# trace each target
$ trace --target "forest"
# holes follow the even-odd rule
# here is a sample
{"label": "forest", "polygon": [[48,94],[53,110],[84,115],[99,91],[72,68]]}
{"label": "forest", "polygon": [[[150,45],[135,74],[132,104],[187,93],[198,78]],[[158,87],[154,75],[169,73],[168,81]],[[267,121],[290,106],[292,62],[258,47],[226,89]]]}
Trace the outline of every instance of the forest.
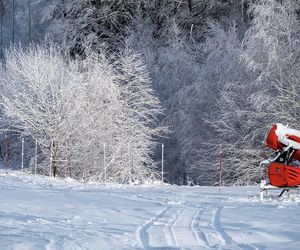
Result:
{"label": "forest", "polygon": [[273,124],[279,122],[299,129],[300,59],[300,2],[296,0],[66,0],[0,0],[1,65],[0,76],[0,128],[1,160],[5,162],[5,146],[9,151],[9,167],[20,170],[24,157],[24,169],[29,172],[53,176],[70,177],[81,180],[98,182],[141,183],[158,180],[161,169],[161,145],[164,144],[164,160],[165,182],[182,185],[215,185],[219,182],[220,146],[222,146],[223,184],[249,184],[259,182],[265,172],[258,165],[269,152],[264,152],[265,135]]}

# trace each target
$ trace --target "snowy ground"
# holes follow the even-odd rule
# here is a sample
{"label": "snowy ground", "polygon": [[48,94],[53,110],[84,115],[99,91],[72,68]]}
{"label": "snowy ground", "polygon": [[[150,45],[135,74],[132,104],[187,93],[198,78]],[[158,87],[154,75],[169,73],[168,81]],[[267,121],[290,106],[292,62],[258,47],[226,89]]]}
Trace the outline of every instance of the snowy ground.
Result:
{"label": "snowy ground", "polygon": [[152,187],[121,187],[111,186],[106,189],[102,186],[78,183],[71,180],[54,180],[47,177],[36,177],[16,172],[10,172],[7,177],[4,171],[0,169],[0,249],[176,249],[299,249],[300,243],[299,217],[300,201],[300,194],[294,192],[289,199],[281,201],[269,196],[264,203],[259,202],[258,187],[239,187],[225,188],[218,195],[218,188],[210,187],[189,187],[165,186],[161,191],[160,186]]}

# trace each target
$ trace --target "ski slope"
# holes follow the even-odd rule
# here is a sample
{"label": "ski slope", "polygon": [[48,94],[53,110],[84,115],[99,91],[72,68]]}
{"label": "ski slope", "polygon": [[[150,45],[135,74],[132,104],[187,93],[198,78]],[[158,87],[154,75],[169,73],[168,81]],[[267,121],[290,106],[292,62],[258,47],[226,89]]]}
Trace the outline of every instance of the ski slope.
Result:
{"label": "ski slope", "polygon": [[71,179],[64,180],[45,177],[28,175],[18,172],[10,172],[7,177],[4,171],[0,169],[0,249],[152,249],[300,249],[300,222],[299,218],[300,196],[297,192],[292,193],[290,197],[282,201],[278,201],[274,195],[269,195],[262,204],[259,199],[258,187],[237,187],[223,188],[220,195],[216,187],[192,187],[164,186],[161,191],[160,185],[144,186],[122,186],[110,185],[106,187],[99,185],[78,183]]}

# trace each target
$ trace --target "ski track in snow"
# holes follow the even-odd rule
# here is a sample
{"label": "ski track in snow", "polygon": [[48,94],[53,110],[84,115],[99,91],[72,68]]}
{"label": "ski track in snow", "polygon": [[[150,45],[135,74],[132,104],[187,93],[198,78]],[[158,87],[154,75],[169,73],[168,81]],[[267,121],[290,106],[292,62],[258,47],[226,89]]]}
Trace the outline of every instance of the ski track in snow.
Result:
{"label": "ski track in snow", "polygon": [[221,226],[220,217],[221,219],[221,213],[222,207],[218,207],[214,209],[213,223],[213,227],[218,234],[219,234],[222,239],[223,242],[225,242],[226,247],[223,247],[223,249],[239,249],[254,250],[258,249],[258,248],[250,244],[239,244],[234,241],[233,240],[225,231]]}
{"label": "ski track in snow", "polygon": [[[148,221],[139,229],[140,241],[143,244],[140,244],[141,248],[148,249],[184,249],[215,248],[221,245],[225,245],[226,241],[222,235],[218,230],[221,229],[214,226],[214,222],[216,213],[216,210],[204,209],[203,208],[199,209],[188,206],[179,207],[181,206],[174,206],[172,207],[166,207],[154,217]],[[206,219],[202,219],[203,214],[208,217]],[[209,214],[210,210],[214,213]]]}
{"label": "ski track in snow", "polygon": [[172,207],[165,207],[160,211],[153,217],[148,220],[142,225],[138,227],[136,235],[137,235],[137,240],[139,247],[145,249],[149,249],[151,248],[149,244],[149,235],[147,231],[152,226],[155,221],[157,221],[164,216],[164,214]]}
{"label": "ski track in snow", "polygon": [[137,238],[140,243],[139,245],[141,249],[220,249],[237,250],[239,249],[254,250],[259,249],[251,244],[238,244],[222,229],[220,220],[222,207],[218,206],[197,206],[199,207],[185,205],[181,206],[170,206],[166,207],[153,217],[147,221],[138,229]]}

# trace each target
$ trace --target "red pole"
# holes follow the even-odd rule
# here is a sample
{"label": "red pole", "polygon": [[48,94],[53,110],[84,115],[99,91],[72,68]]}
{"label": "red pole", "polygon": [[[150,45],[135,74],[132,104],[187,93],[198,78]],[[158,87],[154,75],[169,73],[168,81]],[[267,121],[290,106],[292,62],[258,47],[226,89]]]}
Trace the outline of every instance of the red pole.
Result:
{"label": "red pole", "polygon": [[8,175],[8,141],[6,133],[5,134],[5,146],[6,154],[5,152],[6,166],[6,175]]}
{"label": "red pole", "polygon": [[86,153],[84,161],[84,182],[86,182],[87,178],[87,153]]}
{"label": "red pole", "polygon": [[[262,147],[262,152],[264,160],[266,160],[265,146],[263,142]],[[267,169],[266,171],[266,166],[264,163],[264,178],[266,181]]]}
{"label": "red pole", "polygon": [[221,192],[221,188],[222,178],[222,144],[220,144],[220,168],[219,183],[219,194]]}

